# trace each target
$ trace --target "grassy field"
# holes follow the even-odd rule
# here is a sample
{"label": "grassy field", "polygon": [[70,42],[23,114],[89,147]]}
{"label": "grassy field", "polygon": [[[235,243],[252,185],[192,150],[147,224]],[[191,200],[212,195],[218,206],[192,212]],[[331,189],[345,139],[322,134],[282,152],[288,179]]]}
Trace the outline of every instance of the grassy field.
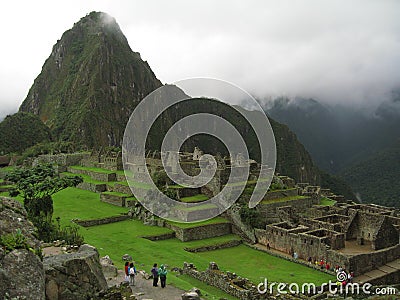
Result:
{"label": "grassy field", "polygon": [[100,201],[100,194],[76,188],[68,188],[59,192],[53,196],[54,210],[54,218],[59,217],[61,218],[61,224],[65,225],[70,224],[70,220],[77,218],[82,220],[99,218],[116,215],[127,212],[127,208],[115,206]]}
{"label": "grassy field", "polygon": [[326,197],[325,197],[323,198],[322,198],[319,205],[324,206],[330,206],[335,204],[337,202],[333,200]]}

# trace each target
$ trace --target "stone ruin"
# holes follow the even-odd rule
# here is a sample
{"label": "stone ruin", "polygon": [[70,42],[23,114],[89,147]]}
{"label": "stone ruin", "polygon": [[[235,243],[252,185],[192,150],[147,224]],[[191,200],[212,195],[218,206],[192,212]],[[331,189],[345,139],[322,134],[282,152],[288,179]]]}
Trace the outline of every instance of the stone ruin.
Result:
{"label": "stone ruin", "polygon": [[90,154],[83,158],[80,162],[81,165],[87,167],[92,167],[101,168],[113,171],[123,170],[122,155],[121,151],[116,152],[112,151],[105,151],[102,147],[98,150],[92,150]]}
{"label": "stone ruin", "polygon": [[307,261],[310,256],[313,262],[323,259],[325,262],[329,262],[332,267],[337,265],[354,272],[358,276],[382,266],[399,258],[400,254],[399,234],[400,230],[400,216],[397,210],[381,206],[369,204],[338,203],[333,206],[313,206],[309,211],[309,216],[297,215],[297,222],[293,222],[293,216],[289,217],[290,214],[281,214],[282,218],[281,222],[266,225],[266,229],[256,229],[256,236],[259,243],[268,247],[290,255],[296,252],[299,258]]}
{"label": "stone ruin", "polygon": [[204,271],[198,271],[196,267],[193,263],[189,263],[185,262],[183,268],[183,274],[190,276],[207,284],[215,287],[239,299],[251,300],[252,299],[260,299],[260,295],[255,285],[246,278],[242,278],[234,273],[228,272],[224,272],[220,271],[218,265],[214,262],[210,262],[209,267]]}

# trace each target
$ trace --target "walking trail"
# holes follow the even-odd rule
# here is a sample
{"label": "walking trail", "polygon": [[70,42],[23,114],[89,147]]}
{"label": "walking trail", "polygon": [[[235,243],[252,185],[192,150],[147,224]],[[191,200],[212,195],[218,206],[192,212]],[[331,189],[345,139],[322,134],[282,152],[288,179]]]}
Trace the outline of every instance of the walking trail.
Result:
{"label": "walking trail", "polygon": [[[135,278],[135,286],[131,286],[132,292],[136,299],[141,300],[182,300],[182,295],[185,291],[168,284],[168,276],[167,279],[167,284],[165,288],[161,288],[160,283],[158,287],[152,287],[152,279],[146,280],[138,271],[138,275]],[[111,286],[117,284],[117,285],[124,281],[124,273],[122,270],[118,270],[118,276],[112,280],[108,280],[108,285]]]}

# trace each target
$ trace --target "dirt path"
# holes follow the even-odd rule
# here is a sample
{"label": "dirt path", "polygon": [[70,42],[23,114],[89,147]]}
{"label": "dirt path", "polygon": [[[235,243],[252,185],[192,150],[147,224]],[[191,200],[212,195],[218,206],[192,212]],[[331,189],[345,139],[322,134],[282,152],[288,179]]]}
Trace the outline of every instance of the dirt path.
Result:
{"label": "dirt path", "polygon": [[[152,287],[152,279],[148,280],[144,279],[142,275],[138,274],[135,279],[135,286],[131,287],[133,295],[139,300],[180,300],[182,299],[181,295],[185,292],[173,286],[168,284],[168,277],[167,280],[167,285],[164,289],[160,287],[160,282],[158,287]],[[108,282],[109,286],[114,284],[118,284],[124,281],[124,274],[122,270],[118,270],[118,276],[113,280]]]}
{"label": "dirt path", "polygon": [[[132,295],[134,295],[137,300],[180,300],[183,298],[181,296],[185,291],[179,289],[173,286],[168,284],[168,277],[167,280],[167,285],[163,290],[161,287],[159,282],[159,287],[152,287],[152,280],[146,280],[139,272],[135,279],[135,286],[131,287],[132,291]],[[116,285],[118,285],[124,281],[124,273],[122,270],[118,270],[118,276],[107,281],[109,287]],[[44,256],[56,255],[62,253],[61,248],[59,247],[48,247],[43,249]]]}

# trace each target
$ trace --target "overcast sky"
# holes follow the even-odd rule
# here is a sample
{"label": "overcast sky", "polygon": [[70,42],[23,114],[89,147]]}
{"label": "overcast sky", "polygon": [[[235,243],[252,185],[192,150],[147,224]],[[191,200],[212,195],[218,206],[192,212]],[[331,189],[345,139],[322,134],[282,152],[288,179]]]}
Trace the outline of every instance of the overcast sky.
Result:
{"label": "overcast sky", "polygon": [[0,92],[0,117],[17,110],[54,45],[64,32],[90,11],[104,11],[115,17],[134,51],[140,52],[143,59],[147,60],[157,77],[165,84],[189,77],[212,77],[230,81],[259,97],[278,95],[313,97],[325,102],[336,103],[351,103],[368,107],[385,99],[393,89],[400,86],[400,1],[337,1],[244,1],[190,1],[186,0],[178,1],[100,1],[96,0],[74,1],[13,1],[1,2]]}

